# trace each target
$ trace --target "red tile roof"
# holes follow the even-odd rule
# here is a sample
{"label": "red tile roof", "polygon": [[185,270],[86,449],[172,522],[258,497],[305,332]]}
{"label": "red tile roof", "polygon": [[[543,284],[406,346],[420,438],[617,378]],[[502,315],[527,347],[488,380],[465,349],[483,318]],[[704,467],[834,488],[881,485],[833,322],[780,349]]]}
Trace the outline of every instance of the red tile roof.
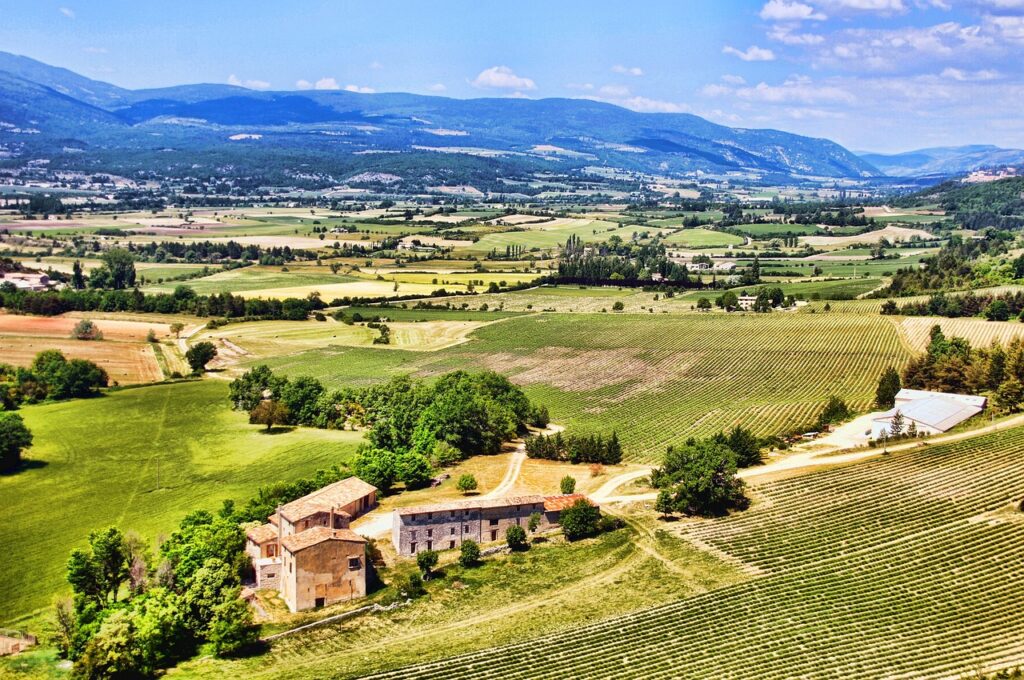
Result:
{"label": "red tile roof", "polygon": [[304,549],[323,542],[333,540],[362,543],[366,542],[365,538],[347,529],[332,530],[325,527],[316,527],[296,534],[286,536],[281,539],[281,544],[284,549],[294,554]]}
{"label": "red tile roof", "polygon": [[549,496],[544,499],[544,503],[545,511],[561,511],[573,505],[577,502],[583,500],[592,505],[597,505],[583,494],[570,494],[566,495]]}

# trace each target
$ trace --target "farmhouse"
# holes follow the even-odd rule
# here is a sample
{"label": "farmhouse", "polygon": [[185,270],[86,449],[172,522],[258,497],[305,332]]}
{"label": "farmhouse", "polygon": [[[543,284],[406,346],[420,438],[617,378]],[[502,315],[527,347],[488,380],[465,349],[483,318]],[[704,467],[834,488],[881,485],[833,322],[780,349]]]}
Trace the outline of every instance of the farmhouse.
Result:
{"label": "farmhouse", "polygon": [[896,395],[894,408],[876,415],[872,420],[871,437],[877,439],[892,435],[892,422],[897,413],[901,414],[904,428],[908,428],[912,424],[919,434],[934,434],[944,432],[982,411],[986,404],[986,398],[981,396],[903,389]]}
{"label": "farmhouse", "polygon": [[351,521],[376,506],[377,488],[355,477],[351,477],[330,485],[280,507],[269,519],[269,523],[251,528],[246,532],[246,551],[252,560],[257,589],[278,589],[292,612],[365,596],[366,586],[365,540],[348,529]]}
{"label": "farmhouse", "polygon": [[47,274],[43,273],[27,272],[16,272],[12,273],[0,274],[0,283],[12,283],[18,290],[33,291],[43,291],[49,289],[51,282]]}
{"label": "farmhouse", "polygon": [[741,309],[748,311],[754,308],[757,297],[749,295],[742,295],[738,297],[738,303]]}
{"label": "farmhouse", "polygon": [[471,539],[477,542],[495,542],[503,539],[507,529],[514,525],[525,527],[531,515],[537,513],[540,517],[539,530],[546,530],[558,525],[561,511],[580,500],[591,501],[580,493],[547,497],[539,495],[459,501],[444,504],[404,508],[395,511],[393,516],[392,541],[399,555],[410,556],[422,550],[441,550],[458,548],[464,540]]}

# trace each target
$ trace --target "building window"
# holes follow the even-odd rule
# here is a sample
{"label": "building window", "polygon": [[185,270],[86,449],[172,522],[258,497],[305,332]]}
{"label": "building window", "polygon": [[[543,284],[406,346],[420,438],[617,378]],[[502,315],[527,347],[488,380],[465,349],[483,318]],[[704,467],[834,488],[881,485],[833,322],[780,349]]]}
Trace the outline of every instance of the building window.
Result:
{"label": "building window", "polygon": [[316,598],[315,599],[315,607],[318,608],[325,606],[325,598],[323,597],[318,597]]}
{"label": "building window", "polygon": [[417,543],[413,541],[410,545],[410,552],[412,553],[416,553]]}
{"label": "building window", "polygon": [[432,513],[427,513],[427,520],[433,519],[432,518]]}
{"label": "building window", "polygon": [[492,526],[497,526],[498,524],[498,520],[497,518],[493,518],[489,520],[489,525]]}
{"label": "building window", "polygon": [[359,570],[361,565],[359,557],[348,557],[348,566],[349,570]]}
{"label": "building window", "polygon": [[265,576],[265,578],[270,579],[272,579],[276,577],[276,573],[272,573],[268,572]]}
{"label": "building window", "polygon": [[453,540],[449,542],[449,549],[454,549],[455,547],[456,542]]}
{"label": "building window", "polygon": [[456,531],[455,527],[451,527],[450,530],[450,535],[455,535]]}
{"label": "building window", "polygon": [[432,537],[433,533],[433,531],[432,529],[428,529],[427,532],[427,538]]}
{"label": "building window", "polygon": [[470,529],[469,525],[464,525],[463,529],[464,533],[469,533]]}
{"label": "building window", "polygon": [[491,533],[491,541],[493,541],[497,540],[497,530],[493,530],[489,533]]}
{"label": "building window", "polygon": [[415,541],[417,537],[417,533],[415,530],[411,532],[411,539]]}
{"label": "building window", "polygon": [[456,516],[456,511],[452,510],[450,513],[450,517],[453,518]]}
{"label": "building window", "polygon": [[427,550],[432,550],[432,541],[427,541]]}

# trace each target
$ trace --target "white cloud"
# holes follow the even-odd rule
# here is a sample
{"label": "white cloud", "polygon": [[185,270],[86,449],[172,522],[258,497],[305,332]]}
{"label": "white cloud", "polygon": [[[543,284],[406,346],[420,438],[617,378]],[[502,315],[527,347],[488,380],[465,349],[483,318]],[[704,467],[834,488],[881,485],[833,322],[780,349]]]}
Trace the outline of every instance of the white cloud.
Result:
{"label": "white cloud", "polygon": [[986,81],[998,79],[999,75],[997,71],[989,69],[984,69],[976,71],[971,71],[963,70],[958,68],[948,67],[941,72],[941,77],[961,82],[980,81]]}
{"label": "white cloud", "polygon": [[442,83],[434,83],[427,87],[428,91],[436,93],[441,93],[446,91],[447,87]]}
{"label": "white cloud", "polygon": [[906,10],[903,0],[818,0],[825,5],[840,11],[844,10],[862,12],[873,12],[887,14],[898,12],[902,12]]}
{"label": "white cloud", "polygon": [[760,17],[767,21],[802,21],[806,20],[823,21],[828,18],[825,14],[802,2],[782,0],[769,0],[760,11]]}
{"label": "white cloud", "polygon": [[721,77],[721,79],[723,82],[734,85],[741,85],[746,83],[746,80],[742,76],[730,74],[726,74]]}
{"label": "white cloud", "polygon": [[653,99],[641,96],[633,96],[615,103],[638,112],[651,113],[681,113],[690,112],[691,109],[687,105],[668,101]]}
{"label": "white cloud", "polygon": [[238,78],[235,74],[230,74],[226,82],[230,85],[256,90],[268,90],[272,85],[266,81],[254,79],[244,80]]}
{"label": "white cloud", "polygon": [[514,90],[536,90],[536,84],[532,79],[519,76],[506,66],[494,66],[482,71],[471,83],[474,87],[481,88],[509,89]]}
{"label": "white cloud", "polygon": [[[376,92],[376,90],[370,87],[360,86],[352,84],[349,84],[345,86],[344,90],[350,92],[366,94],[371,94]],[[337,87],[327,88],[318,88],[319,89],[337,89]],[[335,79],[328,79],[333,82]]]}
{"label": "white cloud", "polygon": [[60,7],[59,12],[66,17],[72,19],[76,19],[76,14],[74,10],[70,8],[66,7]]}
{"label": "white cloud", "polygon": [[630,93],[630,88],[620,85],[604,85],[597,91],[601,96],[615,98],[629,97]]}
{"label": "white cloud", "polygon": [[639,67],[629,67],[619,64],[613,66],[611,70],[616,73],[629,75],[638,77],[644,75],[644,71]]}
{"label": "white cloud", "polygon": [[825,39],[823,35],[812,33],[794,33],[792,27],[785,25],[775,25],[767,34],[769,38],[787,45],[815,45],[823,43]]}
{"label": "white cloud", "polygon": [[704,87],[701,92],[708,97],[732,96],[742,100],[776,104],[812,104],[831,103],[852,104],[857,102],[857,98],[847,90],[835,85],[818,85],[805,76],[793,76],[777,86],[762,82],[750,87],[731,88],[723,85],[713,84]]}
{"label": "white cloud", "polygon": [[308,90],[313,89],[313,83],[304,79],[299,79],[301,80],[296,81],[295,85],[296,89],[301,90]]}
{"label": "white cloud", "polygon": [[318,90],[339,90],[342,88],[334,77],[323,77],[316,81],[313,86],[313,89]]}
{"label": "white cloud", "polygon": [[1003,39],[1015,43],[1024,42],[1024,16],[994,16],[990,15],[985,17],[986,28]]}
{"label": "white cloud", "polygon": [[753,61],[771,61],[775,59],[774,53],[769,49],[761,48],[757,46],[751,46],[744,51],[731,46],[727,45],[722,49],[723,53],[736,56],[744,61],[752,62]]}

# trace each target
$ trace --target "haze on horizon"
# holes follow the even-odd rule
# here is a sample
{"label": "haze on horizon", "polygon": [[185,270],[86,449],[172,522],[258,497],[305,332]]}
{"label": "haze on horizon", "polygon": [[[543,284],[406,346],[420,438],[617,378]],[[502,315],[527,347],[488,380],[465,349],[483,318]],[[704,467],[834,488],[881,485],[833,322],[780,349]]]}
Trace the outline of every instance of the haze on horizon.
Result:
{"label": "haze on horizon", "polygon": [[586,97],[645,112],[688,112],[734,127],[774,128],[834,140],[850,149],[884,152],[979,143],[1024,148],[1024,119],[1018,114],[1024,88],[1024,0],[696,0],[684,3],[656,0],[638,4],[570,0],[552,5],[533,0],[502,6],[459,0],[431,4],[408,1],[374,4],[302,0],[274,7],[241,2],[150,4],[116,0],[100,4],[0,0],[0,48],[124,87],[147,88],[203,82],[229,83],[258,90],[342,89],[360,92],[400,91],[456,97]]}

